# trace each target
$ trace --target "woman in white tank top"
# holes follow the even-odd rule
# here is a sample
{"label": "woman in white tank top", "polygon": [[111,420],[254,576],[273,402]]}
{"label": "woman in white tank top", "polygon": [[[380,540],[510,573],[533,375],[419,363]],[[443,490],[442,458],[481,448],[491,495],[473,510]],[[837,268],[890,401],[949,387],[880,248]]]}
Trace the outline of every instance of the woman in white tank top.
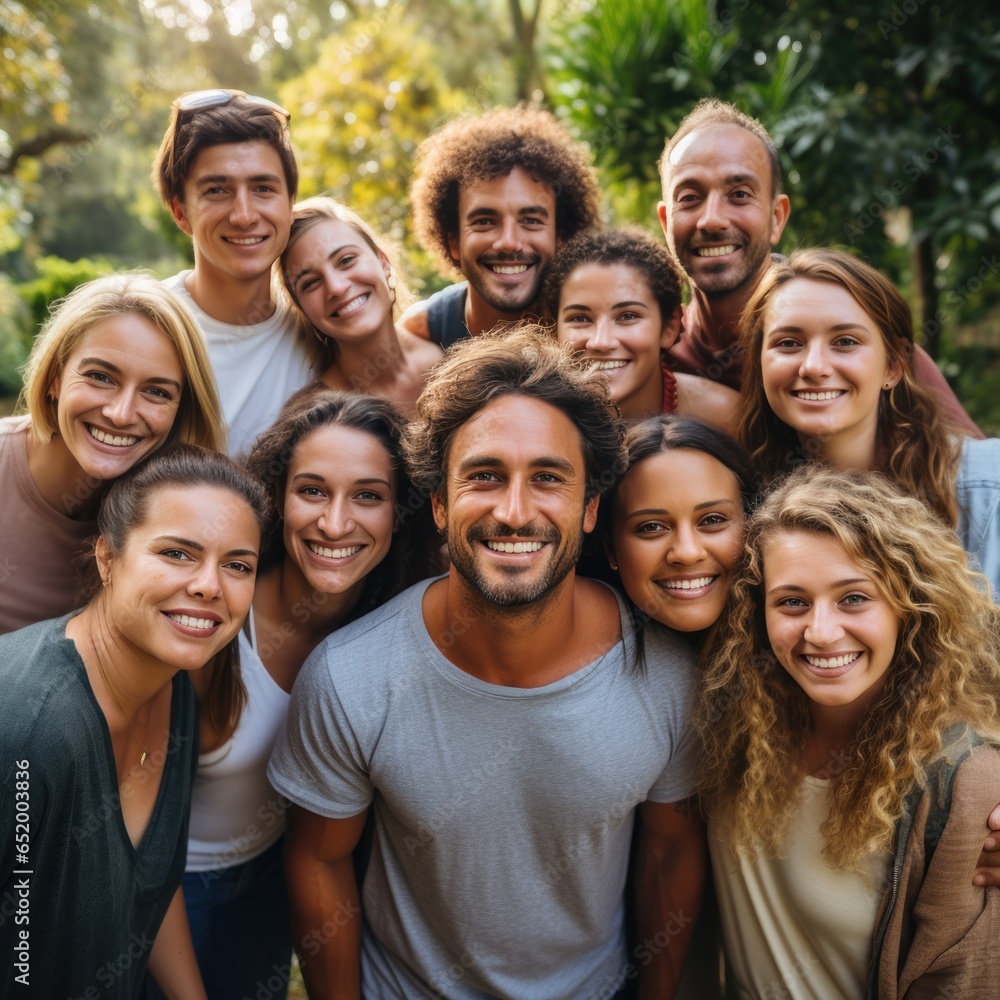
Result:
{"label": "woman in white tank top", "polygon": [[278,520],[264,544],[252,611],[240,640],[241,666],[247,697],[237,729],[227,738],[203,720],[199,764],[194,786],[184,890],[196,953],[210,1000],[240,1000],[263,991],[272,998],[285,997],[290,969],[292,940],[281,854],[285,804],[266,781],[265,768],[286,712],[291,688],[303,661],[322,639],[427,574],[427,564],[419,558],[427,517],[406,502],[414,495],[404,470],[399,445],[403,421],[390,403],[369,396],[309,388],[292,397],[273,427],[259,437],[247,460],[248,468],[265,482],[275,502]]}

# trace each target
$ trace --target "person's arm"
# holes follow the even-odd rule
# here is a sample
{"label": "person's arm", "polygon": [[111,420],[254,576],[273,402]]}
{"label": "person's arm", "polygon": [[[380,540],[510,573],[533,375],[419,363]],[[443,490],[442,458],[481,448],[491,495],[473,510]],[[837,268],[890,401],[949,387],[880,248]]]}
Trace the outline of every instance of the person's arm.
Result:
{"label": "person's arm", "polygon": [[676,375],[678,392],[677,409],[678,414],[696,417],[735,437],[738,427],[736,417],[740,394],[727,386],[709,379],[680,373]]}
{"label": "person's arm", "polygon": [[957,426],[965,435],[982,440],[985,435],[973,421],[964,408],[935,362],[921,346],[917,345],[914,350],[913,361],[914,375],[918,383],[933,395],[940,408]]}
{"label": "person's arm", "polygon": [[1000,888],[1000,834],[1000,804],[998,804],[988,818],[987,824],[992,832],[988,834],[983,845],[982,851],[977,861],[973,884],[977,886]]}
{"label": "person's arm", "polygon": [[363,832],[367,810],[347,819],[330,819],[293,805],[287,816],[285,857],[287,881],[291,903],[293,940],[309,996],[321,1000],[360,1000],[361,907],[352,860],[352,852]]}
{"label": "person's arm", "polygon": [[[929,863],[923,858],[922,843],[926,827],[915,822],[903,866],[899,902],[892,912],[880,963],[879,995],[919,999],[935,997],[1000,997],[1000,964],[996,960],[997,931],[1000,926],[1000,893],[995,889],[971,887],[967,876],[981,846],[984,819],[1000,787],[1000,749],[985,745],[976,747],[960,765],[951,780],[950,808],[943,820],[943,806],[932,806],[922,823],[942,829]],[[917,809],[918,821],[924,811]]]}
{"label": "person's arm", "polygon": [[640,805],[637,818],[638,832],[635,845],[634,868],[637,944],[632,955],[637,968],[639,1000],[670,1000],[679,985],[684,958],[699,914],[707,863],[707,851],[703,825],[692,802],[660,803],[646,801]]}
{"label": "person's arm", "polygon": [[401,327],[409,332],[428,340],[431,338],[428,323],[428,300],[421,300],[411,304],[398,319],[397,326]]}
{"label": "person's arm", "polygon": [[207,995],[202,981],[191,938],[182,889],[178,887],[169,906],[151,949],[148,970],[167,1000],[207,1000]]}

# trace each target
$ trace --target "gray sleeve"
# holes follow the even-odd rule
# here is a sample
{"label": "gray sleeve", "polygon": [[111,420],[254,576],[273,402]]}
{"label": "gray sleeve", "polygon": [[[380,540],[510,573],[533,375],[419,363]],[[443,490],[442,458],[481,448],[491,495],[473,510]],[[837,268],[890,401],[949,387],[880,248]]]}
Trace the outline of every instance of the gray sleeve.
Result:
{"label": "gray sleeve", "polygon": [[670,748],[670,760],[647,795],[650,801],[661,803],[681,801],[690,797],[696,790],[699,749],[697,734],[691,720],[690,704],[695,685],[696,659],[692,646],[665,628],[650,623],[645,630],[646,654],[646,668],[650,673],[661,719]]}
{"label": "gray sleeve", "polygon": [[[292,802],[324,817],[338,819],[353,816],[367,808],[373,799],[367,756],[336,688],[328,658],[336,649],[327,651],[327,643],[321,643],[306,661],[294,685],[286,721],[268,764],[267,775],[273,787]],[[369,696],[378,697],[373,690]]]}

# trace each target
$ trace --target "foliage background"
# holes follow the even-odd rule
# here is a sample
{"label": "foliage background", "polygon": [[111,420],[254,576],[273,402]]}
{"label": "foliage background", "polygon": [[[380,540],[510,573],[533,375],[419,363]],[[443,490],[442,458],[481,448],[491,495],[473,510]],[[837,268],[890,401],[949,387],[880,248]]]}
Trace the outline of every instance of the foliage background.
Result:
{"label": "foliage background", "polygon": [[431,128],[455,114],[526,98],[550,106],[592,150],[606,191],[608,221],[636,221],[658,234],[656,161],[665,139],[697,98],[711,94],[730,99],[762,120],[778,139],[793,216],[781,248],[824,242],[853,246],[898,283],[913,303],[925,345],[936,355],[972,415],[991,433],[1000,433],[1000,148],[996,132],[1000,78],[1000,16],[973,0],[855,0],[820,4],[809,0],[302,0],[0,0],[0,391],[17,391],[19,366],[49,303],[81,281],[115,267],[143,267],[165,275],[183,266],[190,248],[155,198],[148,171],[173,98],[185,90],[226,85],[278,99],[293,113],[293,136],[302,169],[301,197],[326,191],[345,201],[403,245],[413,287],[425,293],[444,283],[409,234],[406,195],[415,147]]}

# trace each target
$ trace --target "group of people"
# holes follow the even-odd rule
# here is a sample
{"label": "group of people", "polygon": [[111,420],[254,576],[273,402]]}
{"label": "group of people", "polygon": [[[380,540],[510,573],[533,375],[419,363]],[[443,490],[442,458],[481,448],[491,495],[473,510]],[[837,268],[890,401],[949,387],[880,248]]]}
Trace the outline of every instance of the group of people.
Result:
{"label": "group of people", "polygon": [[993,997],[1000,989],[993,949],[1000,922],[1000,640],[1000,443],[984,439],[915,339],[907,302],[875,268],[838,249],[774,254],[790,210],[773,141],[759,123],[717,99],[700,102],[667,142],[660,164],[664,245],[637,231],[600,228],[598,184],[586,151],[545,111],[502,108],[446,124],[419,147],[411,196],[416,235],[461,281],[413,303],[391,245],[350,209],[325,196],[294,203],[299,179],[284,108],[238,91],[210,89],[178,98],[152,173],[164,202],[194,245],[194,267],[163,282],[132,272],[84,284],[61,303],[36,341],[24,377],[23,414],[1,421],[0,701],[4,799],[0,971],[11,996],[234,998],[286,995],[294,947],[311,997],[591,1000],[722,995],[705,896],[716,898],[729,993],[742,998]]}

